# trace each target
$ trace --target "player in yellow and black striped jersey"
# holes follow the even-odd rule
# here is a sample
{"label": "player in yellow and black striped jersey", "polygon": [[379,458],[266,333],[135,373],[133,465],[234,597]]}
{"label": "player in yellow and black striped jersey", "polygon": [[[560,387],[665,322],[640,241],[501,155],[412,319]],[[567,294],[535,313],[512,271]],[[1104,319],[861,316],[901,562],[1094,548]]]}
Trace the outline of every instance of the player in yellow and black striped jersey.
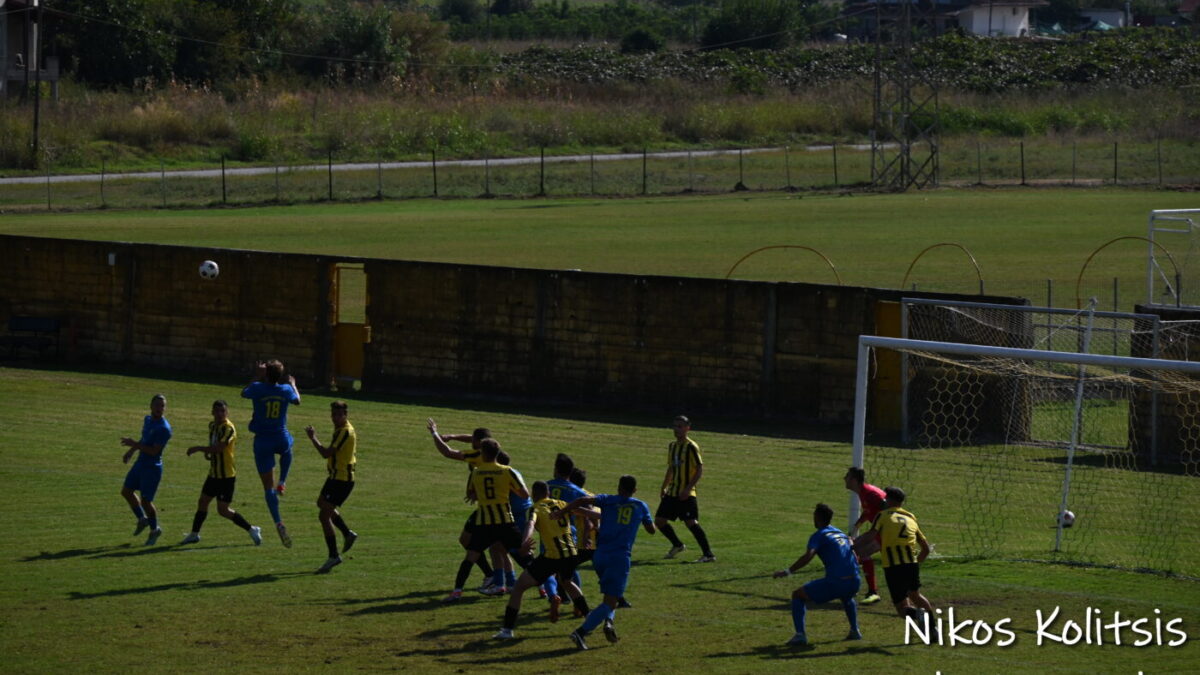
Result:
{"label": "player in yellow and black striped jersey", "polygon": [[699,523],[699,516],[696,487],[703,474],[703,464],[697,444],[689,438],[690,420],[684,415],[674,417],[672,428],[676,440],[668,445],[668,464],[661,490],[661,500],[655,515],[655,524],[673,545],[665,557],[673,558],[686,548],[667,521],[681,519],[693,534],[701,548],[702,556],[695,562],[715,562],[715,556],[711,549],[705,532]]}
{"label": "player in yellow and black striped jersey", "polygon": [[[531,559],[527,552],[517,551],[522,547],[521,535],[516,528],[509,499],[510,492],[524,498],[530,495],[519,475],[508,466],[496,463],[496,459],[500,452],[500,444],[494,439],[488,438],[479,443],[483,461],[471,473],[469,493],[477,501],[476,524],[469,543],[466,556],[460,565],[453,591],[444,600],[453,601],[461,598],[462,588],[470,570],[485,551],[497,542],[503,545],[523,567],[528,565]],[[431,430],[437,440],[436,426],[430,420]]]}
{"label": "player in yellow and black striped jersey", "polygon": [[[491,437],[490,429],[481,427],[475,429],[472,434],[439,434],[436,422],[431,417],[427,421],[427,428],[431,433],[435,447],[442,456],[452,460],[466,462],[470,472],[483,461],[480,445],[482,441]],[[460,545],[466,550],[476,525],[475,520],[476,512],[472,511],[465,523],[459,538]],[[479,556],[477,564],[484,576],[484,582],[480,589],[484,589],[491,584],[494,571],[485,556]],[[467,442],[471,444],[470,450],[463,451],[455,450],[448,445],[449,442]]]}
{"label": "player in yellow and black striped jersey", "polygon": [[231,508],[236,482],[235,456],[237,440],[236,428],[228,418],[228,407],[226,401],[218,400],[212,404],[212,420],[209,424],[208,446],[191,446],[185,454],[203,453],[210,460],[209,472],[202,489],[192,526],[192,531],[186,535],[181,544],[195,543],[200,540],[199,532],[207,516],[209,503],[215,498],[218,503],[218,513],[248,532],[256,545],[261,543],[260,528],[252,526],[238,513]]}
{"label": "player in yellow and black striped jersey", "polygon": [[[576,609],[586,615],[589,611],[588,605],[577,585],[568,579],[580,562],[571,523],[565,514],[557,520],[551,516],[551,512],[563,510],[568,503],[549,497],[549,488],[546,482],[538,481],[533,484],[531,494],[534,501],[529,521],[523,534],[523,550],[528,550],[533,544],[532,533],[536,530],[540,536],[544,550],[521,575],[511,593],[510,600],[506,608],[503,627],[494,637],[501,639],[511,639],[524,592],[528,589],[542,584],[555,575],[565,580],[565,589]],[[551,621],[558,621],[558,604],[552,604]]]}
{"label": "player in yellow and black striped jersey", "polygon": [[328,447],[317,441],[315,429],[309,425],[305,430],[311,442],[326,462],[328,476],[321,489],[317,502],[319,509],[319,518],[329,554],[328,560],[317,570],[323,574],[342,562],[337,547],[335,527],[343,534],[342,553],[348,552],[359,536],[348,527],[338,510],[349,496],[355,485],[357,461],[357,436],[354,428],[348,419],[348,403],[340,400],[330,403],[331,417],[334,427],[333,437]]}
{"label": "player in yellow and black striped jersey", "polygon": [[933,609],[927,598],[919,590],[921,586],[919,568],[930,552],[930,547],[913,514],[902,508],[906,496],[903,490],[897,487],[887,487],[884,491],[886,497],[883,510],[875,517],[869,534],[874,534],[878,540],[880,556],[890,594],[899,615],[917,618],[921,609],[932,616]]}

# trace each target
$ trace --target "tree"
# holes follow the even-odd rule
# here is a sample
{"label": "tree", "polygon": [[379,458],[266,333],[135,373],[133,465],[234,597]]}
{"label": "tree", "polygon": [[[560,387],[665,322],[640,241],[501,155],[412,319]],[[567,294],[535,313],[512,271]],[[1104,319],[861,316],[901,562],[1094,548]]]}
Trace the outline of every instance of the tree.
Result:
{"label": "tree", "polygon": [[701,45],[706,48],[726,48],[778,49],[788,46],[800,31],[801,23],[794,0],[723,0],[718,14],[709,21],[701,39]]}

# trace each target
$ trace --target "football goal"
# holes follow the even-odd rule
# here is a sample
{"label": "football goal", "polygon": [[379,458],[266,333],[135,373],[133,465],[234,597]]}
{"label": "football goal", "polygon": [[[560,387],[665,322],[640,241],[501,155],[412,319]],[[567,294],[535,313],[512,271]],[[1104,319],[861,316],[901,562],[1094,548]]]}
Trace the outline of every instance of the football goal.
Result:
{"label": "football goal", "polygon": [[[1115,566],[1200,576],[1200,535],[1192,525],[1200,511],[1192,496],[1200,486],[1200,363],[1092,352],[1088,339],[1077,352],[930,340],[861,336],[859,341],[852,465],[865,468],[869,483],[904,487],[910,496],[908,503],[940,556],[1042,560]],[[883,433],[868,433],[868,401],[881,405],[871,394],[878,363],[896,358],[903,355],[908,442],[889,442]],[[1076,518],[1069,528],[1057,516],[1068,509]],[[857,498],[850,499],[852,517],[857,518]]]}

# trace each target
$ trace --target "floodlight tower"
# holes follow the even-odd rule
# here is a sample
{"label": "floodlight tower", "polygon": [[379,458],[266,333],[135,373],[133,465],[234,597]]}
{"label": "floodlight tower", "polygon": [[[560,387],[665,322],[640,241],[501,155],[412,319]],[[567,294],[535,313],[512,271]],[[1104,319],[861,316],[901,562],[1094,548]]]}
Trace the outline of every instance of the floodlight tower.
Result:
{"label": "floodlight tower", "polygon": [[936,84],[923,72],[913,66],[913,47],[918,38],[936,34],[937,0],[874,0],[876,13],[872,147],[872,184],[896,191],[937,186],[939,178],[939,114]]}

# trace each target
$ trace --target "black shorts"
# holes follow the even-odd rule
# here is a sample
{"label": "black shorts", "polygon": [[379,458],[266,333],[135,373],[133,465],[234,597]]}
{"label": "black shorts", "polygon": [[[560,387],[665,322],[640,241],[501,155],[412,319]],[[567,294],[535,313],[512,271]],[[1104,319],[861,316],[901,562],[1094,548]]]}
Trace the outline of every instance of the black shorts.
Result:
{"label": "black shorts", "polygon": [[471,537],[466,550],[481,552],[488,550],[496,542],[501,543],[505,549],[511,551],[521,547],[521,535],[513,523],[485,525],[475,525],[471,531]]}
{"label": "black shorts", "polygon": [[543,555],[536,558],[526,570],[536,581],[539,586],[552,576],[557,575],[563,575],[565,579],[571,575],[582,561],[578,556],[567,558],[549,558]]}
{"label": "black shorts", "polygon": [[884,568],[885,578],[893,604],[897,604],[904,600],[910,592],[917,591],[921,586],[919,570],[919,563],[904,563]]}
{"label": "black shorts", "polygon": [[672,495],[662,498],[655,514],[655,518],[662,518],[668,520],[699,520],[699,515],[697,498],[693,495],[683,502]]}
{"label": "black shorts", "polygon": [[326,479],[321,489],[320,496],[327,502],[335,506],[341,506],[350,495],[354,487],[354,482],[331,479]]}
{"label": "black shorts", "polygon": [[211,476],[207,478],[202,487],[202,494],[223,503],[232,503],[235,490],[236,477],[224,478],[215,478]]}
{"label": "black shorts", "polygon": [[477,511],[470,513],[463,527],[463,531],[470,534],[474,532],[476,528],[476,519]]}
{"label": "black shorts", "polygon": [[595,553],[595,549],[579,549],[576,557],[577,561],[576,566],[592,560]]}

